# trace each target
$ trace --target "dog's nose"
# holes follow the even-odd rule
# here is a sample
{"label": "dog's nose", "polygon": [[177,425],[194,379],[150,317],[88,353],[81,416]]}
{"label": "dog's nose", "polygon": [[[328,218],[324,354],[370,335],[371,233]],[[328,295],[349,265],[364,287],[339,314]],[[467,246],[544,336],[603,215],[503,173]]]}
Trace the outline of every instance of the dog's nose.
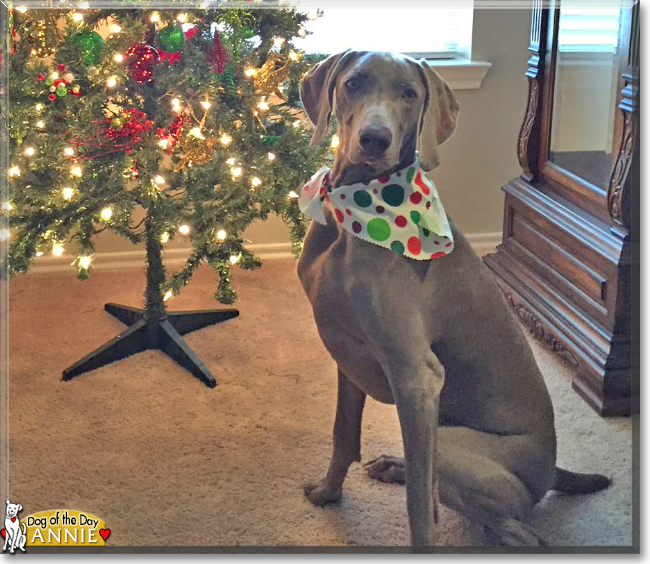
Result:
{"label": "dog's nose", "polygon": [[360,144],[366,154],[372,157],[380,157],[385,153],[392,143],[392,132],[385,126],[372,124],[364,128],[360,134]]}

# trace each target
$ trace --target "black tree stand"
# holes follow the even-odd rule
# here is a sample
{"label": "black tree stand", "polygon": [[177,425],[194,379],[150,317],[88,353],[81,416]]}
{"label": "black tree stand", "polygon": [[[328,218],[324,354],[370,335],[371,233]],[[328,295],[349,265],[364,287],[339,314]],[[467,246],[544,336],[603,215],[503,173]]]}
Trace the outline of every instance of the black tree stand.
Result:
{"label": "black tree stand", "polygon": [[201,360],[187,344],[182,337],[186,333],[239,316],[239,311],[235,309],[226,309],[194,311],[167,312],[163,300],[161,290],[164,279],[160,238],[152,218],[154,210],[152,205],[148,211],[145,221],[147,260],[147,274],[146,307],[142,309],[111,303],[105,304],[105,310],[118,319],[129,326],[126,330],[63,371],[63,380],[69,380],[78,375],[148,349],[159,349],[176,361],[209,387],[216,387],[216,380]]}

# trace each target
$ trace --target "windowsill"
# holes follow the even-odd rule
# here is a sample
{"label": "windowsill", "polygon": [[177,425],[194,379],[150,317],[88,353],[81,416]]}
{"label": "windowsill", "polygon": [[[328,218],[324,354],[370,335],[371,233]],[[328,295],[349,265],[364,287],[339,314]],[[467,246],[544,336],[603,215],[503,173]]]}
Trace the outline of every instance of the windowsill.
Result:
{"label": "windowsill", "polygon": [[429,59],[429,62],[448,84],[453,90],[466,90],[479,89],[485,76],[492,65],[491,63],[482,61],[473,61],[458,58],[456,59]]}

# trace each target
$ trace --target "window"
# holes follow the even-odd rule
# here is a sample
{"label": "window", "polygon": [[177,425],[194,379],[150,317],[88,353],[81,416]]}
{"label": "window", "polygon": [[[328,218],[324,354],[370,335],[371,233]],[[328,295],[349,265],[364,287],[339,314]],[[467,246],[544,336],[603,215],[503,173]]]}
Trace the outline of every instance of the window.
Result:
{"label": "window", "polygon": [[[472,2],[464,0],[456,3],[453,8],[448,7],[365,7],[334,7],[321,9],[322,16],[317,18],[313,7],[310,11],[312,18],[306,27],[312,34],[296,42],[296,46],[309,53],[319,53],[330,54],[349,49],[403,52],[415,57],[445,59],[463,57],[469,58],[469,47],[471,42],[472,20]],[[297,8],[302,9],[299,2]]]}
{"label": "window", "polygon": [[558,47],[561,52],[576,53],[586,52],[599,53],[615,53],[617,49],[620,18],[620,8],[596,8],[574,7],[566,1],[562,4],[561,15],[561,23],[558,38]]}

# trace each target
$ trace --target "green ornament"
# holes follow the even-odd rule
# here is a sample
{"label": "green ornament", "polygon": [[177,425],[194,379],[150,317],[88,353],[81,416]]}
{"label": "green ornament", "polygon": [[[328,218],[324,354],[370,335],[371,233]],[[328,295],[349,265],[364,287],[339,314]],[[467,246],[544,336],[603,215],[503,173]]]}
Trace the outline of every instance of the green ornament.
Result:
{"label": "green ornament", "polygon": [[53,80],[50,76],[45,79],[45,83],[47,86],[51,86],[53,84]]}
{"label": "green ornament", "polygon": [[185,36],[181,27],[175,24],[164,27],[158,32],[157,41],[159,47],[165,51],[170,52],[179,52],[185,41]]}
{"label": "green ornament", "polygon": [[70,42],[74,45],[80,46],[82,53],[82,59],[85,65],[89,67],[98,63],[100,59],[101,53],[104,46],[104,42],[101,36],[96,31],[84,31],[73,34],[70,39]]}
{"label": "green ornament", "polygon": [[62,84],[58,84],[60,85],[56,88],[56,93],[57,95],[62,97],[67,95],[68,92],[67,89],[66,85]]}

